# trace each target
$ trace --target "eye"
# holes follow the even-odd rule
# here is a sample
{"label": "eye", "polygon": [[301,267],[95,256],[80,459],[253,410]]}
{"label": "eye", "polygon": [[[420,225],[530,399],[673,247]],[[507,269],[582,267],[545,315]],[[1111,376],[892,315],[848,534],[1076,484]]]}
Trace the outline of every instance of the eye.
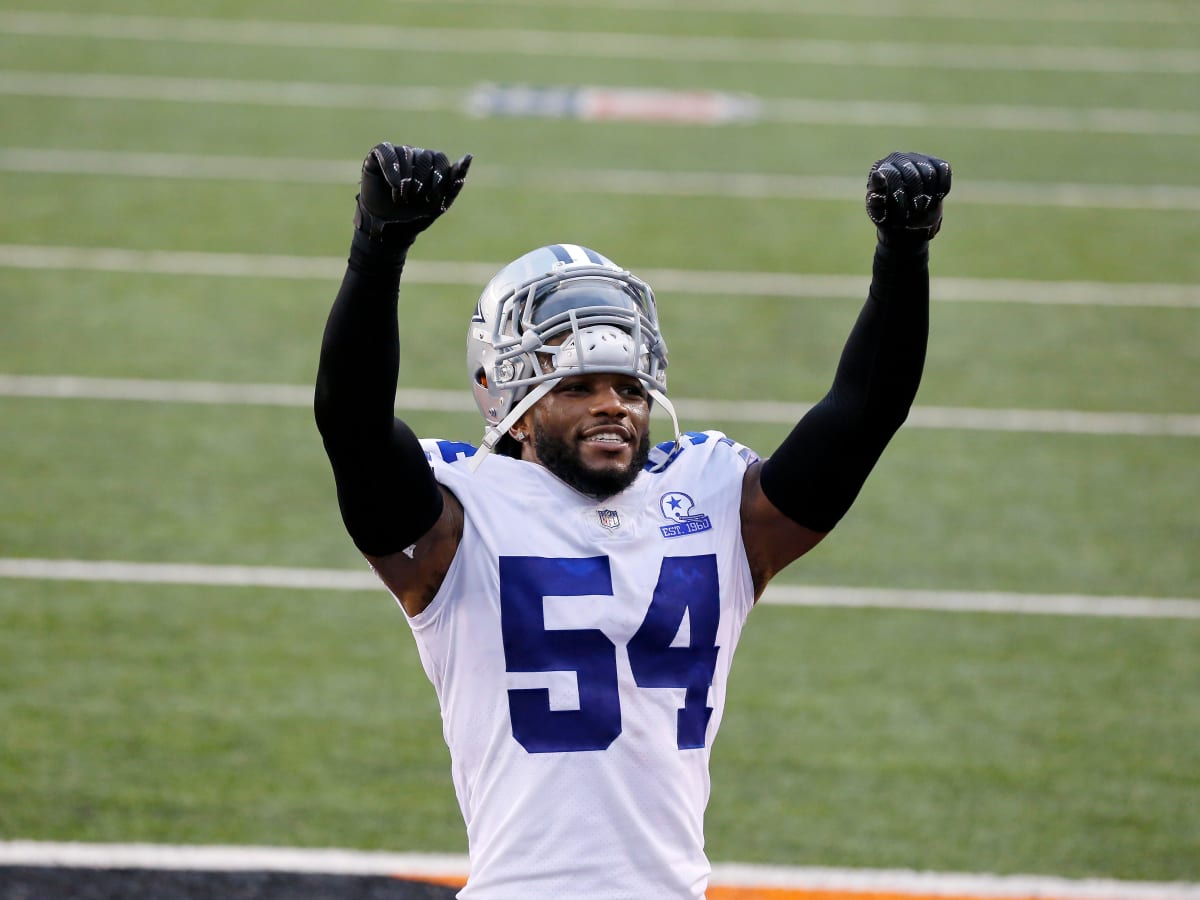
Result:
{"label": "eye", "polygon": [[622,394],[629,398],[643,400],[648,396],[647,392],[643,386],[639,383],[625,386],[622,390]]}

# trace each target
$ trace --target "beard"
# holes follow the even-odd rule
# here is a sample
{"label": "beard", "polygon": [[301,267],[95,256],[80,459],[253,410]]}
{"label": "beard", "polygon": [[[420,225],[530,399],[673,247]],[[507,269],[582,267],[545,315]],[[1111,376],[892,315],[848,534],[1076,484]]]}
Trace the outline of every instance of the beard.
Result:
{"label": "beard", "polygon": [[629,465],[623,469],[592,470],[584,466],[574,445],[565,440],[549,435],[536,423],[533,430],[534,444],[539,460],[549,471],[575,490],[598,499],[605,499],[621,492],[633,483],[646,464],[651,446],[648,432],[642,435]]}

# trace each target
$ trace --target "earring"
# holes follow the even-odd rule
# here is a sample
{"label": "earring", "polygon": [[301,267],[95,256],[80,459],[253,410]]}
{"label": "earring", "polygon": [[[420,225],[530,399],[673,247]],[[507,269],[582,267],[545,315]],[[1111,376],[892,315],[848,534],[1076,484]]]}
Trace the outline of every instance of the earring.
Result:
{"label": "earring", "polygon": [[519,442],[524,442],[526,439],[526,433],[522,431],[515,433],[514,438]]}

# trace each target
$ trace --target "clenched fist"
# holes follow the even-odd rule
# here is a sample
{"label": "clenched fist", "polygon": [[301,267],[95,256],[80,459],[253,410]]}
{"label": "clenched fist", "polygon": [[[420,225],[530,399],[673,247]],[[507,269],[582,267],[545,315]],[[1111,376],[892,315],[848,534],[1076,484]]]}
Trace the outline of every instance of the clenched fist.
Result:
{"label": "clenched fist", "polygon": [[880,241],[886,243],[927,241],[935,236],[940,228],[942,217],[942,201],[950,191],[952,176],[950,164],[941,159],[921,154],[895,152],[871,166],[867,184],[866,209],[869,217],[876,225]]}
{"label": "clenched fist", "polygon": [[451,165],[445,153],[411,146],[395,146],[387,141],[374,146],[365,158],[354,220],[355,227],[365,232],[373,239],[380,239],[386,228],[389,232],[400,232],[411,238],[423,231],[448,209],[462,189],[472,157],[468,154]]}

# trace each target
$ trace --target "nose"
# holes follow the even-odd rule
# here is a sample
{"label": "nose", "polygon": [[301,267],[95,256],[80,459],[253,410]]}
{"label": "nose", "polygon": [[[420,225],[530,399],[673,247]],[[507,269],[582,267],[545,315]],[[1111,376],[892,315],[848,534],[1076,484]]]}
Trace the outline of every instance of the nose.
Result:
{"label": "nose", "polygon": [[620,393],[615,385],[598,386],[593,396],[590,411],[594,415],[606,415],[612,417],[628,416],[628,409]]}

